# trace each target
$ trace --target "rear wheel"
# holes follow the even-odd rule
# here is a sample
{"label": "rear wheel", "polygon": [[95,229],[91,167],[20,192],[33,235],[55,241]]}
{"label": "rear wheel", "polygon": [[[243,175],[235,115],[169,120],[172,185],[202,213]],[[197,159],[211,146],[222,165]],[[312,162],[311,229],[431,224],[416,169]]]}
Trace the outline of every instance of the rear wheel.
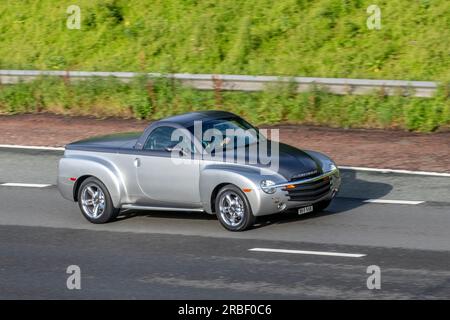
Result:
{"label": "rear wheel", "polygon": [[119,209],[114,207],[109,193],[105,185],[101,181],[94,177],[90,177],[83,181],[78,191],[78,201],[81,212],[86,219],[92,223],[99,224],[108,222],[113,220],[119,215]]}
{"label": "rear wheel", "polygon": [[242,231],[252,226],[255,222],[255,218],[252,213],[251,208],[246,196],[240,189],[233,185],[225,185],[219,192],[216,198],[215,207],[217,216],[221,224],[229,231]]}

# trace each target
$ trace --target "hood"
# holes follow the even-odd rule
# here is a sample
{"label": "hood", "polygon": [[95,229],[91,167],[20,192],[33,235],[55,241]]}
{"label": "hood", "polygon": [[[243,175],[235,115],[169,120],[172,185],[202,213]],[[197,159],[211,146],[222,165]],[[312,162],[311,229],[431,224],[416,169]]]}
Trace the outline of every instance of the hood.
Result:
{"label": "hood", "polygon": [[[269,142],[267,153],[271,158],[273,164],[276,160],[278,163],[278,173],[288,180],[305,178],[304,177],[317,175],[322,173],[322,167],[320,161],[316,159],[306,152],[299,149],[283,143],[279,143],[279,150],[278,155],[271,155],[270,144]],[[235,158],[240,160],[237,162],[243,162],[248,165],[260,167],[270,168],[270,164],[265,164],[266,161],[264,161],[255,149],[257,149],[247,145],[247,146],[239,148],[237,150]],[[257,163],[254,163],[248,159],[258,159]],[[245,154],[245,157],[239,156]]]}
{"label": "hood", "polygon": [[317,175],[322,173],[322,167],[320,162],[307,153],[299,149],[283,143],[279,143],[279,168],[278,173],[285,177],[288,180],[299,179],[304,177]]}

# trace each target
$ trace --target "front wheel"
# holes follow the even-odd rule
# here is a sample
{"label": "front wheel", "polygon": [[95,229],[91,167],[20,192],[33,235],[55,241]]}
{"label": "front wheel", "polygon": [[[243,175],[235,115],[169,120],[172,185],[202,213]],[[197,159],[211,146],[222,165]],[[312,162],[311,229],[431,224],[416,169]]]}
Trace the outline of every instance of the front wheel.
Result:
{"label": "front wheel", "polygon": [[252,226],[255,222],[255,218],[252,213],[251,208],[246,196],[240,189],[233,185],[225,185],[219,192],[216,198],[215,205],[216,213],[219,220],[223,227],[230,231],[242,231]]}
{"label": "front wheel", "polygon": [[78,201],[81,212],[86,219],[92,223],[99,224],[108,222],[113,220],[119,215],[119,209],[114,207],[109,193],[105,185],[101,181],[94,177],[90,177],[83,181],[78,190]]}

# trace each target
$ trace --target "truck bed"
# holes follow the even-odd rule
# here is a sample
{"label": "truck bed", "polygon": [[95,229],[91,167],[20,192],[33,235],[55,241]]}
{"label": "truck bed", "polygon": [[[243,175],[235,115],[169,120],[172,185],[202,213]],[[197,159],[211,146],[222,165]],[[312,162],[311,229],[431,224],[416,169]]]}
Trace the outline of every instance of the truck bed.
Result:
{"label": "truck bed", "polygon": [[142,134],[142,132],[130,132],[126,133],[121,133],[113,134],[102,136],[95,137],[74,142],[67,145],[64,147],[68,150],[79,150],[94,151],[113,152],[117,152],[134,149],[134,147],[137,141]]}

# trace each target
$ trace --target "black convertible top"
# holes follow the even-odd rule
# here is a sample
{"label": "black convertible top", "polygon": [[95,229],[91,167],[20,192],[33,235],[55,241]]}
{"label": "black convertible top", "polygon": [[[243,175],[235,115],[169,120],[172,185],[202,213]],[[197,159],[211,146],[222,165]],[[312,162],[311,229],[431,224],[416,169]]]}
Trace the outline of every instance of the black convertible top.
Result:
{"label": "black convertible top", "polygon": [[142,147],[149,134],[155,127],[166,124],[175,124],[187,128],[193,126],[195,121],[228,118],[238,118],[238,116],[232,113],[224,111],[212,111],[198,111],[186,113],[166,118],[153,122],[145,129],[143,133],[121,133],[89,138],[71,143],[65,146],[66,149],[71,150],[81,150],[105,152],[120,152],[128,150],[133,150],[137,147]]}
{"label": "black convertible top", "polygon": [[188,127],[194,124],[194,121],[202,120],[217,119],[228,117],[239,117],[231,112],[223,111],[210,110],[208,111],[196,111],[182,114],[173,116],[159,120],[162,122],[167,122],[176,123],[181,125],[185,127]]}

